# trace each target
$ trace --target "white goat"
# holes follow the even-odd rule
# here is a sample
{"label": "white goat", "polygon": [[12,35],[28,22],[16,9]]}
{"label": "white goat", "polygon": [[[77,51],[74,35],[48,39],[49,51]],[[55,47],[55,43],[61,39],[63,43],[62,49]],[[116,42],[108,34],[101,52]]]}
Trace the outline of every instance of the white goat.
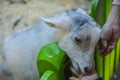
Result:
{"label": "white goat", "polygon": [[41,20],[32,27],[31,28],[20,31],[9,36],[4,39],[2,49],[3,47],[2,61],[0,61],[0,80],[39,80],[39,75],[37,70],[36,61],[37,56],[40,49],[41,48],[45,45],[52,42],[59,42],[59,46],[65,51],[71,60],[76,71],[81,71],[82,73],[86,73],[91,69],[93,61],[94,49],[97,42],[99,38],[100,33],[100,29],[98,25],[94,22],[92,18],[86,14],[83,10],[79,9],[72,9],[64,12],[51,18],[41,18]]}

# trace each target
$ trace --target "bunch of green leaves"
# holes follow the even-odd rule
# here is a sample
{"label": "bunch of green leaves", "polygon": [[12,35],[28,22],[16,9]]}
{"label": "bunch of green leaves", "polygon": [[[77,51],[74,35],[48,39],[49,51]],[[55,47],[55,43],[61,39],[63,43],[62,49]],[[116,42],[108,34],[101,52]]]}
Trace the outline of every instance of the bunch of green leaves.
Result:
{"label": "bunch of green leaves", "polygon": [[[95,59],[96,69],[99,76],[104,78],[104,80],[110,80],[110,79],[115,71],[120,60],[120,40],[119,40],[116,47],[111,53],[104,57],[101,57],[98,53],[97,48],[95,51]],[[101,27],[101,29],[103,25],[104,25],[106,21],[112,6],[112,0],[93,0],[93,3],[91,11],[91,15],[94,19]]]}

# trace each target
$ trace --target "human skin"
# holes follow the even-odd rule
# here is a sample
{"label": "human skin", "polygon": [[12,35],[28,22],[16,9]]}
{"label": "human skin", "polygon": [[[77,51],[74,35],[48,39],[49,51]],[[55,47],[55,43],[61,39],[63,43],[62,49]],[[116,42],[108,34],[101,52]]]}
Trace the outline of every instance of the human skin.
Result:
{"label": "human skin", "polygon": [[75,69],[71,67],[71,71],[79,77],[70,77],[69,80],[88,80],[89,77],[89,80],[93,80],[98,78],[95,68],[96,67],[92,67],[92,69],[86,74],[79,73],[74,70]]}
{"label": "human skin", "polygon": [[113,5],[113,6],[107,20],[102,29],[99,42],[98,43],[98,50],[100,55],[104,56],[111,52],[115,47],[118,40],[120,36],[120,6],[118,5]]}

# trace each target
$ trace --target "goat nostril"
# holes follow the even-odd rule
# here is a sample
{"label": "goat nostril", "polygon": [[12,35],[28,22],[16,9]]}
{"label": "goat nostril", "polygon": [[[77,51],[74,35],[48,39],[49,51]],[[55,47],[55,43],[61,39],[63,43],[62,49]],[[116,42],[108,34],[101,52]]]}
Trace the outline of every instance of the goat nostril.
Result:
{"label": "goat nostril", "polygon": [[89,67],[85,67],[84,70],[87,74],[89,71]]}

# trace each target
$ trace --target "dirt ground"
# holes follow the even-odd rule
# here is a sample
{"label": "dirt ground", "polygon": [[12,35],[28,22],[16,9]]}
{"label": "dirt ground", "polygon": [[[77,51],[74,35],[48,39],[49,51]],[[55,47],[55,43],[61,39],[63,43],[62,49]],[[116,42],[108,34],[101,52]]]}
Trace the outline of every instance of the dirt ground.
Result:
{"label": "dirt ground", "polygon": [[[43,16],[45,17],[50,16],[61,11],[72,8],[80,8],[78,7],[88,10],[90,10],[91,6],[92,5],[91,0],[0,0],[0,46],[2,42],[3,37],[19,30],[23,28],[28,27],[32,24],[38,20],[38,16],[37,15]],[[1,52],[1,46],[0,47],[0,54]]]}

